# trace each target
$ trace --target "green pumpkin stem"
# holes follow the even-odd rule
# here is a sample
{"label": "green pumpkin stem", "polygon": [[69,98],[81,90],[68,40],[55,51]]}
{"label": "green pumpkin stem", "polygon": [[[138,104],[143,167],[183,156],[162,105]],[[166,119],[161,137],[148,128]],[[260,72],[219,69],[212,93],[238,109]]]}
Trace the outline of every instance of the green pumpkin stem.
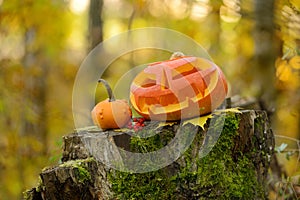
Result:
{"label": "green pumpkin stem", "polygon": [[107,81],[103,79],[99,79],[98,82],[98,83],[102,83],[105,87],[107,91],[109,98],[109,102],[115,101],[115,98],[111,88]]}
{"label": "green pumpkin stem", "polygon": [[175,52],[171,55],[170,60],[178,58],[186,56],[181,52]]}

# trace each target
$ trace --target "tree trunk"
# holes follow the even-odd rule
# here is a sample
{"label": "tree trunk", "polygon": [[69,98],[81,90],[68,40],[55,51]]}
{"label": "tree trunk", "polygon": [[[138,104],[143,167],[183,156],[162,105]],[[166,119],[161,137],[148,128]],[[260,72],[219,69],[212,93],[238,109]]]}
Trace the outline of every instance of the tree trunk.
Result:
{"label": "tree trunk", "polygon": [[275,32],[274,12],[275,2],[274,0],[254,0],[254,14],[255,24],[253,32],[255,52],[254,53],[254,63],[253,68],[248,69],[252,71],[254,70],[257,72],[255,82],[252,84],[259,84],[258,86],[260,90],[258,95],[265,110],[273,110],[276,105],[276,94],[277,94],[275,86],[275,60],[279,53],[279,39],[276,37]]}
{"label": "tree trunk", "polygon": [[89,50],[91,50],[99,44],[103,40],[102,19],[102,14],[103,0],[90,0],[89,15]]}
{"label": "tree trunk", "polygon": [[[247,110],[240,113],[225,112],[214,115],[204,129],[189,123],[183,125],[177,122],[167,124],[161,127],[155,122],[147,122],[145,127],[141,131],[137,132],[127,129],[106,131],[102,132],[85,129],[76,132],[63,138],[64,142],[63,148],[62,163],[56,166],[44,169],[40,175],[40,182],[37,187],[25,192],[25,199],[105,199],[206,199],[210,198],[221,199],[264,199],[268,197],[267,174],[273,153],[274,147],[274,137],[269,125],[266,113],[262,111]],[[170,144],[170,140],[180,134],[185,136],[190,134],[196,130],[195,136],[185,151],[173,151],[181,153],[179,157],[170,164],[160,169],[141,173],[136,173],[117,170],[108,165],[99,162],[100,158],[111,158],[117,155],[120,162],[127,162],[130,158],[124,157],[123,150],[138,153],[152,152]],[[143,131],[147,133],[157,133],[147,138],[133,137]],[[222,132],[217,141],[213,142],[214,135],[222,124],[223,121]],[[114,147],[120,147],[119,152],[113,152]],[[105,141],[110,141],[105,144],[100,142]],[[102,150],[107,147],[107,151]]]}
{"label": "tree trunk", "polygon": [[[36,29],[32,27],[26,30],[24,38],[25,50],[25,54],[23,59],[23,63],[25,70],[24,82],[23,99],[25,105],[21,111],[22,122],[22,126],[20,132],[20,136],[30,136],[37,139],[41,142],[43,147],[42,152],[46,156],[48,145],[47,136],[48,132],[47,125],[47,109],[46,107],[47,91],[48,67],[49,69],[48,63],[47,56],[45,56],[45,50],[41,47],[36,49],[32,47],[36,41]],[[29,115],[34,115],[33,119],[28,118]]]}
{"label": "tree trunk", "polygon": [[28,138],[22,141],[18,147],[17,158],[17,162],[19,177],[19,181],[23,190],[25,186],[24,178],[25,170],[24,160],[28,159],[29,156],[24,156],[24,151],[29,153],[26,155],[35,155],[36,151],[30,141],[31,137],[35,139],[41,144],[41,151],[42,155],[46,155],[48,150],[47,134],[48,136],[46,109],[46,100],[48,68],[47,63],[43,57],[43,53],[41,48],[37,49],[32,48],[36,38],[35,39],[36,30],[32,27],[25,30],[24,37],[25,53],[23,59],[24,72],[25,72],[23,79],[24,79],[24,87],[21,93],[23,106],[22,106],[20,111],[21,125],[18,132],[20,138]]}

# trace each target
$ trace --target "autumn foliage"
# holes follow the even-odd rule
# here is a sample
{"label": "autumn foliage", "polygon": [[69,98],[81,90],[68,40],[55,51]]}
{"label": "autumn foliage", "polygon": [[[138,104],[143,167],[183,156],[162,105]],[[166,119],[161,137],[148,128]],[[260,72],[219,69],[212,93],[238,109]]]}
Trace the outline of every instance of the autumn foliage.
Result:
{"label": "autumn foliage", "polygon": [[[91,35],[87,35],[89,23],[88,0],[50,0],[0,0],[0,129],[0,199],[20,199],[22,191],[35,185],[36,179],[42,168],[59,162],[62,142],[61,137],[73,131],[72,100],[72,92],[75,76],[88,52]],[[289,177],[299,176],[300,122],[299,72],[300,38],[300,0],[255,0],[251,1],[231,0],[216,1],[160,0],[133,0],[104,0],[102,12],[96,21],[103,25],[103,40],[108,39],[119,33],[132,29],[150,27],[160,27],[175,30],[192,38],[206,49],[214,62],[221,68],[228,81],[228,96],[254,97],[263,105],[270,115],[273,130],[276,135],[276,147],[287,146],[285,149],[279,148],[280,162],[284,165]],[[111,84],[112,90],[120,78],[135,66],[169,59],[171,53],[161,49],[139,49],[121,56],[114,61],[102,76]],[[131,99],[136,102],[136,110],[148,117],[147,110],[151,102],[142,103],[134,93]],[[105,100],[107,95],[105,90],[93,90],[94,86],[88,91],[97,98],[96,103]],[[129,100],[129,87],[117,93],[117,98]],[[213,66],[214,70],[210,71],[212,83],[217,83],[219,70]],[[290,182],[279,179],[277,185],[289,187]],[[108,53],[119,49],[117,42],[115,46],[107,48]],[[142,84],[142,76],[136,80],[138,85]],[[267,21],[271,20],[272,28],[268,27]],[[199,88],[206,88],[205,80]],[[159,70],[153,75],[165,73]],[[225,85],[223,81],[224,93],[220,98],[225,96]],[[176,74],[184,73],[180,68]],[[171,102],[177,104],[182,100]],[[162,83],[168,83],[166,78]],[[151,40],[151,36],[144,39]],[[204,105],[212,103],[207,101]],[[171,114],[175,111],[169,109]],[[98,29],[93,33],[99,33]]]}

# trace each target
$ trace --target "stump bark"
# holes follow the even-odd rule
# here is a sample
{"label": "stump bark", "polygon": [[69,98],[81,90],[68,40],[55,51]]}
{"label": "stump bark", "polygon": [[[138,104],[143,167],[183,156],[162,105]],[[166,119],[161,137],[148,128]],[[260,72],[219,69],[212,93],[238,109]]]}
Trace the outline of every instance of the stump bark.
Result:
{"label": "stump bark", "polygon": [[[228,112],[216,115],[207,124],[204,129],[189,123],[184,125],[178,122],[170,123],[162,126],[155,122],[148,123],[141,132],[153,134],[146,138],[136,136],[137,133],[127,129],[106,131],[102,132],[84,129],[63,137],[64,142],[61,163],[56,166],[46,168],[41,172],[38,186],[24,193],[25,199],[37,200],[44,199],[156,199],[266,199],[268,195],[267,180],[267,175],[272,156],[274,152],[274,136],[268,122],[267,114],[263,111],[246,110],[240,113],[234,113]],[[137,153],[153,152],[169,144],[177,134],[187,135],[191,132],[196,132],[195,136],[186,150],[180,153],[179,157],[171,163],[163,168],[142,173],[136,173],[128,171],[121,171],[115,167],[113,162],[109,163],[109,160],[117,161],[121,163],[129,162],[130,158],[125,155],[122,151],[129,151]],[[212,139],[214,132],[220,125],[220,119],[223,119],[222,132],[215,143]]]}

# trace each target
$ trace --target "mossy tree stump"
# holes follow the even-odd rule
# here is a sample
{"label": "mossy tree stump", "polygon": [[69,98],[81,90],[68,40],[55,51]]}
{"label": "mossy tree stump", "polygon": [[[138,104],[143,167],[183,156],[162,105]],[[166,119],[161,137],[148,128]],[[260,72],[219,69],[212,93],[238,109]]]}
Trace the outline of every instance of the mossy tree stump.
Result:
{"label": "mossy tree stump", "polygon": [[[106,166],[93,157],[82,141],[92,134],[97,133],[86,132],[74,133],[64,137],[62,163],[56,166],[45,169],[41,172],[39,186],[25,192],[26,199],[154,199],[264,199],[268,197],[267,178],[267,173],[274,149],[274,137],[269,125],[266,112],[249,110],[241,113],[223,113],[225,120],[221,135],[211,151],[205,157],[199,157],[199,151],[201,147],[207,140],[207,126],[203,131],[200,127],[190,124],[182,125],[173,123],[156,130],[156,134],[151,137],[145,138],[130,137],[126,129],[122,132],[116,131],[107,131],[98,136],[109,138],[110,145],[115,145],[134,152],[155,151],[168,143],[178,129],[186,134],[193,130],[197,130],[197,134],[188,149],[173,163],[161,169],[144,173],[133,173],[119,171]],[[154,131],[157,124],[151,123],[141,131]]]}

